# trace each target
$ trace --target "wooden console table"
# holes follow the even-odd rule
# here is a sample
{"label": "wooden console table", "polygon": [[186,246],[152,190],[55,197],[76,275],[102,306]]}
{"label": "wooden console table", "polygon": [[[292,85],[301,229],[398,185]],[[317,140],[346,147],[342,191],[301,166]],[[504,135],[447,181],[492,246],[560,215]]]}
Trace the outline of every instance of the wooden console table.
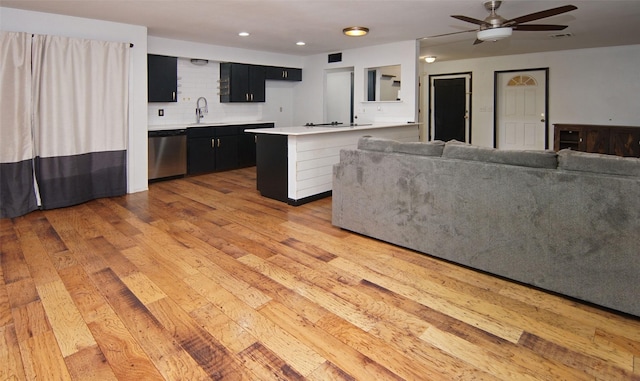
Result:
{"label": "wooden console table", "polygon": [[554,124],[554,150],[558,151],[562,149],[568,148],[579,151],[633,157],[640,157],[640,127],[574,124]]}

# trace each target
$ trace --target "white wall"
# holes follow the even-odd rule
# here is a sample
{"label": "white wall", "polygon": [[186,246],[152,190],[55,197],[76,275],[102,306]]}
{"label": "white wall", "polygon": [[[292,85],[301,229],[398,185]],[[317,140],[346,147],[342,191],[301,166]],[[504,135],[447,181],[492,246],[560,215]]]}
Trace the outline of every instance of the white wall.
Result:
{"label": "white wall", "polygon": [[[281,127],[291,126],[293,118],[293,90],[300,82],[266,81],[266,103],[219,103],[219,62],[235,62],[262,65],[302,68],[303,61],[302,57],[220,46],[149,36],[148,41],[148,53],[180,57],[178,64],[178,102],[156,103],[149,103],[148,116],[150,125],[185,124],[195,123],[195,112],[197,97],[204,96],[208,102],[209,112],[201,121],[215,123],[222,122],[270,121]],[[207,65],[199,67],[190,63],[191,58],[206,59],[210,61]],[[164,109],[165,117],[158,116],[158,109]]]}
{"label": "white wall", "polygon": [[[354,82],[355,114],[358,118],[358,123],[371,122],[400,122],[413,121],[417,119],[417,100],[418,46],[415,40],[396,43],[342,51],[342,62],[328,63],[328,53],[306,57],[304,62],[303,81],[300,85],[294,89],[294,124],[303,124],[309,121],[323,121],[324,113],[324,91],[326,71],[343,68],[354,68]],[[365,102],[366,68],[392,65],[401,64],[402,92],[402,102]]]}
{"label": "white wall", "polygon": [[[195,108],[198,97],[203,96],[208,100],[209,112],[201,121],[214,123],[223,122],[270,121],[275,122],[277,126],[290,126],[293,118],[293,89],[299,82],[266,81],[266,103],[219,103],[219,63],[225,61],[277,66],[302,67],[301,57],[240,49],[149,36],[148,42],[149,53],[180,57],[178,64],[178,102],[158,103],[149,103],[148,116],[150,125],[185,124],[195,123]],[[191,58],[208,59],[209,63],[204,66],[196,66],[190,63]],[[164,109],[165,117],[158,116],[158,109]]]}
{"label": "white wall", "polygon": [[[194,81],[193,75],[194,71],[179,62],[179,95],[177,104],[163,103],[149,103],[148,114],[150,124],[175,124],[174,109],[183,116],[180,123],[192,123],[195,119],[191,117],[191,107],[195,113],[195,100],[200,96],[206,96],[209,103],[210,112],[205,121],[216,122],[258,120],[275,121],[277,126],[301,125],[307,122],[322,122],[324,117],[325,70],[349,67],[355,69],[355,111],[359,122],[385,122],[412,121],[417,119],[417,81],[418,65],[417,61],[418,45],[414,40],[384,45],[343,51],[343,62],[328,64],[326,54],[304,57],[218,46],[149,36],[148,41],[148,53],[190,58],[210,59],[211,70],[218,71],[212,74],[216,79],[216,88],[220,70],[213,65],[224,61],[276,66],[299,67],[303,68],[303,82],[266,81],[266,102],[259,104],[220,104],[217,89],[215,94],[192,96],[193,92],[190,83]],[[366,68],[393,65],[402,64],[402,102],[365,102]],[[163,117],[157,116],[158,107],[170,112]],[[208,83],[210,76],[201,79]],[[179,105],[182,101],[187,104]]]}
{"label": "white wall", "polygon": [[515,70],[534,68],[549,68],[549,111],[547,116],[550,128],[549,135],[549,147],[553,147],[553,123],[569,123],[640,126],[640,107],[638,107],[638,94],[640,94],[640,45],[624,46],[575,50],[441,62],[430,64],[422,63],[422,83],[425,84],[423,98],[423,110],[428,111],[428,75],[468,72],[472,72],[472,143],[489,147],[493,146],[494,71]]}
{"label": "white wall", "polygon": [[25,11],[8,8],[0,8],[0,28],[5,31],[24,32],[37,34],[54,35],[107,41],[128,42],[135,44],[131,51],[130,92],[129,100],[130,120],[128,151],[128,193],[146,190],[148,187],[147,178],[147,75],[146,57],[147,51],[147,31],[146,27],[66,16],[45,13]]}

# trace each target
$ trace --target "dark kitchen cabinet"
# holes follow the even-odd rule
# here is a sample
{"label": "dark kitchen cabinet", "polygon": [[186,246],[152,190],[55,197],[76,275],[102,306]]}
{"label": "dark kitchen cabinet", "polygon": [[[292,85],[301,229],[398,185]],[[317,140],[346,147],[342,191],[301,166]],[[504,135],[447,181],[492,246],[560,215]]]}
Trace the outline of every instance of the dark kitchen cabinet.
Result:
{"label": "dark kitchen cabinet", "polygon": [[148,62],[148,102],[177,102],[177,57],[166,56],[149,54],[147,58]]}
{"label": "dark kitchen cabinet", "polygon": [[187,170],[188,174],[198,174],[216,171],[216,143],[215,138],[216,127],[202,126],[204,127],[194,127],[187,129]]}
{"label": "dark kitchen cabinet", "polygon": [[271,66],[267,66],[265,69],[266,80],[274,80],[297,81],[302,81],[302,69],[297,68],[277,67]]}
{"label": "dark kitchen cabinet", "polygon": [[249,128],[271,128],[275,126],[272,122],[262,124],[255,124],[241,125],[192,127],[187,130],[187,168],[190,175],[234,169],[256,165],[256,151],[254,134],[243,132]]}
{"label": "dark kitchen cabinet", "polygon": [[246,129],[271,128],[275,127],[273,123],[267,123],[263,124],[256,124],[241,126],[241,130],[242,132],[239,139],[239,167],[247,167],[256,165],[256,135],[252,133],[243,131]]}
{"label": "dark kitchen cabinet", "polygon": [[215,134],[214,142],[215,148],[215,171],[221,171],[239,168],[239,141],[240,137],[239,134],[241,131],[236,125],[231,127],[218,127],[214,128]]}
{"label": "dark kitchen cabinet", "polygon": [[285,202],[289,202],[288,191],[288,136],[284,135],[268,134],[259,134],[257,138],[257,166],[256,170],[257,180],[257,189],[262,196]]}
{"label": "dark kitchen cabinet", "polygon": [[262,66],[236,63],[220,63],[220,102],[224,103],[233,102],[265,102],[265,68]]}
{"label": "dark kitchen cabinet", "polygon": [[608,154],[620,156],[640,157],[640,127],[615,126],[593,125],[569,124],[554,124],[554,148],[556,151],[567,148],[574,150],[593,153]]}

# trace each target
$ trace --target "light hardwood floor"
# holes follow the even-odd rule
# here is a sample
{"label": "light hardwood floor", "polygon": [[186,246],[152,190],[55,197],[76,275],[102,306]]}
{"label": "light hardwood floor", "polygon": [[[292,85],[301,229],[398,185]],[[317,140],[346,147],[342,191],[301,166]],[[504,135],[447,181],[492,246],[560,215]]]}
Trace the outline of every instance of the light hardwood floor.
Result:
{"label": "light hardwood floor", "polygon": [[255,188],[255,167],[151,184],[149,191],[116,198],[97,200],[70,208],[31,213],[21,218],[1,220],[0,329],[0,380],[199,380],[204,379],[253,380],[640,380],[640,319],[619,315],[483,274],[332,227],[330,198],[297,207],[260,197]]}

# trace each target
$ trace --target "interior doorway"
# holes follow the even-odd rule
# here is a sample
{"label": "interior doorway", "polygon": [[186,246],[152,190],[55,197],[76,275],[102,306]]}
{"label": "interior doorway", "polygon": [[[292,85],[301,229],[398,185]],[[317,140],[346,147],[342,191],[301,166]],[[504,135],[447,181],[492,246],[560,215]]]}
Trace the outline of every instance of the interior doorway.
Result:
{"label": "interior doorway", "polygon": [[354,95],[354,75],[353,68],[341,68],[339,69],[326,70],[325,75],[324,118],[323,122],[328,123],[332,122],[353,123],[354,105],[353,99]]}
{"label": "interior doorway", "polygon": [[429,96],[429,108],[430,112],[429,125],[429,135],[428,140],[439,140],[448,141],[453,139],[464,142],[471,143],[471,73],[460,73],[456,74],[432,75],[429,76],[430,89]]}
{"label": "interior doorway", "polygon": [[501,71],[495,72],[494,84],[495,88],[494,137],[494,147],[501,149],[528,150],[537,150],[548,149],[549,145],[548,118],[548,68],[542,69],[529,69],[514,71]]}

